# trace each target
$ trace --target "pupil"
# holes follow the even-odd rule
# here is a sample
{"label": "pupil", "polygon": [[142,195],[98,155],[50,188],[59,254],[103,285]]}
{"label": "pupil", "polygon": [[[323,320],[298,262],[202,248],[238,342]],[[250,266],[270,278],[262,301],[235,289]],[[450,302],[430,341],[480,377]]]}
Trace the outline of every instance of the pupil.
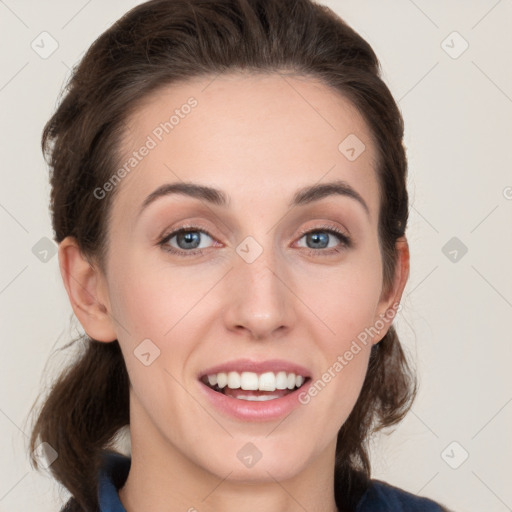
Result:
{"label": "pupil", "polygon": [[[317,244],[320,240],[320,244],[324,243],[326,244],[321,247],[326,247],[328,243],[328,235],[324,233],[325,234],[312,234],[308,235],[309,241],[313,241],[313,244]],[[319,247],[314,247],[317,248]]]}
{"label": "pupil", "polygon": [[185,241],[185,243],[188,244],[196,242],[197,243],[191,247],[187,246],[182,248],[196,248],[199,244],[199,234],[196,232],[188,232],[186,233],[182,233],[178,236],[178,240],[179,242],[181,236]]}

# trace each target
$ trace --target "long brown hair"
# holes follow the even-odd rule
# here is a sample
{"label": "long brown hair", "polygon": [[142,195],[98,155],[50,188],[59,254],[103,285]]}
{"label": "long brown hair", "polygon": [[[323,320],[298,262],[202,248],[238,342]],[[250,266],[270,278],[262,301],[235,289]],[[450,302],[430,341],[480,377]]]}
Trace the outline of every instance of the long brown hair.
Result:
{"label": "long brown hair", "polygon": [[[52,224],[58,244],[67,236],[75,237],[84,255],[93,259],[103,268],[108,245],[108,216],[116,190],[99,201],[92,192],[107,182],[119,165],[119,150],[125,121],[141,101],[157,88],[195,77],[245,69],[261,73],[288,72],[318,78],[350,100],[369,126],[378,155],[377,172],[380,188],[379,239],[383,266],[383,287],[388,290],[392,283],[397,259],[396,240],[405,234],[408,217],[408,194],[406,188],[407,161],[403,144],[403,119],[391,93],[380,77],[379,62],[371,46],[331,10],[310,0],[151,0],[132,9],[106,31],[94,42],[73,72],[59,106],[44,128],[41,144],[50,168]],[[129,423],[129,379],[118,342],[102,343],[84,336],[85,349],[55,382],[38,413],[30,440],[31,452],[39,443],[47,442],[59,455],[50,467],[54,477],[66,487],[72,495],[67,510],[98,511],[97,478],[102,450],[110,446],[117,432]],[[392,325],[382,341],[372,348],[367,374],[357,403],[338,435],[335,469],[335,498],[340,508],[352,510],[368,484],[370,471],[367,441],[373,432],[398,423],[409,409],[416,392],[416,380],[407,363],[395,330]]]}

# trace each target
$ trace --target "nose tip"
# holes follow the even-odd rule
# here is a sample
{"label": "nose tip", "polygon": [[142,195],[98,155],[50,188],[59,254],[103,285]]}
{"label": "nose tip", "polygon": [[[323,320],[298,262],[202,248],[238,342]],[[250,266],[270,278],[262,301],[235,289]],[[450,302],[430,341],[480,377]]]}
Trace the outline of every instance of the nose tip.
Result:
{"label": "nose tip", "polygon": [[[225,317],[226,326],[230,329],[238,331],[249,331],[254,339],[261,340],[282,332],[291,326],[294,319],[292,300],[293,296],[276,269],[271,267],[273,263],[270,258],[261,254],[249,264],[242,256],[235,266],[227,284],[227,305]],[[248,240],[249,253],[254,252],[254,248]]]}
{"label": "nose tip", "polygon": [[275,333],[286,330],[286,326],[285,323],[281,323],[277,318],[276,320],[277,315],[272,315],[246,311],[245,314],[244,319],[233,327],[238,331],[249,331],[255,340],[262,340],[271,336]]}

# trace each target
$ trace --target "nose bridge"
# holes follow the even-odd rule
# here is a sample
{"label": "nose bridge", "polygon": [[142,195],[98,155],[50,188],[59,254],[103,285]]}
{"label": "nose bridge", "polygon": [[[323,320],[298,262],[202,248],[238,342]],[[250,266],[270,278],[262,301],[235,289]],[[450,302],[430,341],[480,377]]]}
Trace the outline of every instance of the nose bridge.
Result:
{"label": "nose bridge", "polygon": [[244,328],[250,331],[254,337],[260,338],[268,336],[277,329],[292,325],[293,319],[293,295],[286,284],[287,274],[284,263],[270,235],[258,235],[259,241],[253,236],[248,236],[235,248],[234,267],[229,277],[228,292],[228,315],[226,320],[231,328]]}

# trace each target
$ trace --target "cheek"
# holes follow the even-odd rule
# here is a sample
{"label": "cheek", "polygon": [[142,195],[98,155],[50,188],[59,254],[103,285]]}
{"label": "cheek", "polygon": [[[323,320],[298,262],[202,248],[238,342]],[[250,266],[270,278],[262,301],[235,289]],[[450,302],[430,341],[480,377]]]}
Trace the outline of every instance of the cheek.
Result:
{"label": "cheek", "polygon": [[118,338],[123,354],[136,402],[151,416],[154,422],[168,422],[181,410],[186,410],[190,405],[178,382],[183,382],[182,368],[185,366],[190,348],[183,330],[187,317],[187,311],[195,304],[193,290],[183,286],[169,270],[135,264],[123,266],[123,270],[116,273],[115,278],[117,283],[112,303],[112,311],[115,316]]}
{"label": "cheek", "polygon": [[[306,296],[311,309],[322,321],[324,334],[320,339],[324,339],[334,348],[340,350],[366,328],[372,326],[382,290],[380,261],[366,262],[361,258],[359,262],[350,265],[340,266],[339,270],[325,275],[323,279],[313,279],[307,282],[308,291]],[[306,294],[306,288],[301,293]]]}
{"label": "cheek", "polygon": [[[312,335],[321,354],[321,372],[315,384],[304,398],[304,403],[315,402],[318,411],[325,411],[326,415],[320,414],[318,422],[336,429],[345,422],[356,402],[365,378],[372,346],[371,329],[373,325],[381,291],[382,268],[380,259],[373,252],[364,254],[360,253],[336,271],[331,272],[322,279],[309,279],[307,286],[311,290],[308,304],[320,319],[310,322],[310,326],[313,330]],[[318,286],[312,286],[316,280]]]}
{"label": "cheek", "polygon": [[[193,276],[153,265],[137,264],[134,257],[132,262],[128,259],[111,275],[117,286],[111,294],[111,305],[119,341],[134,390],[142,402],[176,394],[172,402],[178,404],[182,397],[171,376],[182,382],[184,368],[194,346],[191,342],[194,338],[194,328],[199,299],[206,293],[211,285],[208,280],[202,282]],[[147,367],[144,362],[150,363]]]}
{"label": "cheek", "polygon": [[193,308],[202,287],[197,280],[191,279],[184,281],[181,276],[179,269],[172,271],[168,268],[160,268],[139,263],[134,259],[133,263],[126,262],[113,278],[117,285],[113,295],[112,309],[113,313],[122,325],[118,330],[119,336],[132,338],[132,343],[139,342],[146,338],[153,339],[159,343],[170,336],[174,327]]}

